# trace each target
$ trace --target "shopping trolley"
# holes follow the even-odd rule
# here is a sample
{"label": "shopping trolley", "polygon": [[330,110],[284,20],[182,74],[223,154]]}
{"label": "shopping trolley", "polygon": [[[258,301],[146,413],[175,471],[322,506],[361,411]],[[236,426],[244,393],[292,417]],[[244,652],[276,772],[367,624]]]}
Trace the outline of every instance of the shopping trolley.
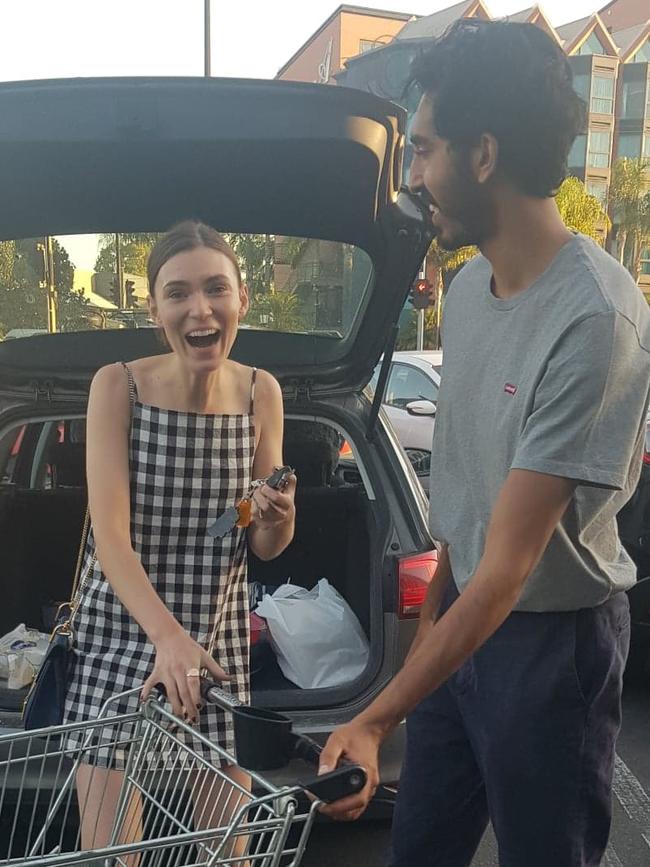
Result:
{"label": "shopping trolley", "polygon": [[[203,699],[232,713],[236,756],[211,743],[193,727],[170,712],[161,693],[152,696],[132,711],[124,709],[137,689],[112,697],[95,720],[0,736],[0,864],[15,867],[91,867],[215,867],[221,865],[260,867],[295,867],[300,863],[319,804],[362,790],[367,776],[361,767],[348,764],[320,777],[315,774],[320,748],[314,741],[293,732],[291,720],[281,714],[242,705],[210,681],[202,682]],[[262,772],[285,766],[295,759],[307,774],[293,785],[275,786],[265,779]],[[115,772],[101,775],[105,790],[78,785],[81,778],[101,773],[98,768]],[[233,780],[226,769],[234,764],[250,774],[251,788]],[[100,824],[108,822],[108,828],[98,837]]]}

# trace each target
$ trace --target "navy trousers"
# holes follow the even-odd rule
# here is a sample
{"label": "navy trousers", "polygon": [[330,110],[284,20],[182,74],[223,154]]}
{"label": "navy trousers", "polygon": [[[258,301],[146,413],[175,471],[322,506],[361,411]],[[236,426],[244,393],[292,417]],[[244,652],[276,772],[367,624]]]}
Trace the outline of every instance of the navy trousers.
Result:
{"label": "navy trousers", "polygon": [[[465,867],[469,865],[490,819],[498,842],[500,867],[595,867],[600,864],[608,839],[611,817],[611,791],[616,738],[620,729],[622,676],[629,645],[629,610],[627,596],[621,592],[597,608],[555,613],[512,613],[492,637],[444,685],[420,703],[407,720],[407,745],[393,824],[391,867]],[[459,594],[452,585],[444,604],[447,608]]]}

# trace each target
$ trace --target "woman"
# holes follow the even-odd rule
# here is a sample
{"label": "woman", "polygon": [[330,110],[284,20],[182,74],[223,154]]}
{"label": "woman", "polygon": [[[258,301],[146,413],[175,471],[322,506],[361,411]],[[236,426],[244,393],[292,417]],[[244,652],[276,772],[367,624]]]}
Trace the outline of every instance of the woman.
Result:
{"label": "woman", "polygon": [[[198,731],[232,754],[234,748],[230,721],[217,707],[202,707],[197,673],[204,668],[240,701],[248,701],[248,605],[246,540],[257,556],[265,560],[278,556],[293,538],[295,477],[283,493],[264,486],[255,489],[249,531],[238,529],[216,541],[205,531],[221,512],[241,501],[253,480],[267,477],[282,461],[283,410],[280,386],[270,374],[235,363],[228,357],[249,304],[236,256],[220,234],[201,223],[188,221],[175,226],[157,242],[148,260],[149,306],[171,352],[100,369],[90,389],[87,423],[87,476],[92,527],[85,554],[84,587],[73,625],[76,660],[66,700],[66,723],[94,718],[104,702],[114,694],[143,684],[142,699],[158,684],[163,684],[173,712],[196,725]],[[104,845],[109,838],[122,779],[125,751],[101,746],[81,767],[76,781],[83,814],[82,848]],[[133,803],[122,841],[142,834],[139,804]],[[247,788],[248,777],[232,765],[224,769],[234,783]],[[203,813],[224,809],[204,794]],[[138,693],[118,709],[137,707]]]}

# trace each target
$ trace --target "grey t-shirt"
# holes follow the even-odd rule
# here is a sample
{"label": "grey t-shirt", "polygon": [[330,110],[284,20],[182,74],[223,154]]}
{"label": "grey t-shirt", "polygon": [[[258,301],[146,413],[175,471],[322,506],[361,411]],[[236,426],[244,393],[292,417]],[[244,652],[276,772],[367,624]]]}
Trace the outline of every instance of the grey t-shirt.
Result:
{"label": "grey t-shirt", "polygon": [[482,556],[492,507],[510,469],[519,468],[573,479],[578,482],[572,501],[536,569],[527,580],[516,610],[536,611],[569,610],[594,606],[635,583],[635,567],[617,537],[616,515],[634,491],[640,472],[650,385],[650,316],[646,300],[625,269],[586,236],[575,235],[561,250],[544,274],[512,299],[498,299],[491,291],[492,266],[480,255],[465,266],[450,286],[443,316],[443,367],[433,443],[430,494],[430,524],[433,537],[448,544],[453,577],[460,591],[467,586]]}

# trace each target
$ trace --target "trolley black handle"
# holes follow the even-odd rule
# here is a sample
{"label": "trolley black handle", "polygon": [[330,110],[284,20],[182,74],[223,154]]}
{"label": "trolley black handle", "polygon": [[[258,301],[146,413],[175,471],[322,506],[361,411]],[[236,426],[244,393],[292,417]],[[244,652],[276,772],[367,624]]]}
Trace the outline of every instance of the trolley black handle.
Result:
{"label": "trolley black handle", "polygon": [[[298,758],[318,768],[322,748],[318,743],[306,736],[292,732],[292,721],[286,716],[273,711],[247,706],[223,690],[213,682],[203,678],[201,685],[202,696],[207,703],[216,705],[232,714],[234,723],[237,760],[247,770],[269,770],[284,767],[293,759]],[[333,771],[304,780],[298,780],[298,784],[323,802],[331,802],[361,791],[367,783],[367,774],[361,766],[344,761]]]}

